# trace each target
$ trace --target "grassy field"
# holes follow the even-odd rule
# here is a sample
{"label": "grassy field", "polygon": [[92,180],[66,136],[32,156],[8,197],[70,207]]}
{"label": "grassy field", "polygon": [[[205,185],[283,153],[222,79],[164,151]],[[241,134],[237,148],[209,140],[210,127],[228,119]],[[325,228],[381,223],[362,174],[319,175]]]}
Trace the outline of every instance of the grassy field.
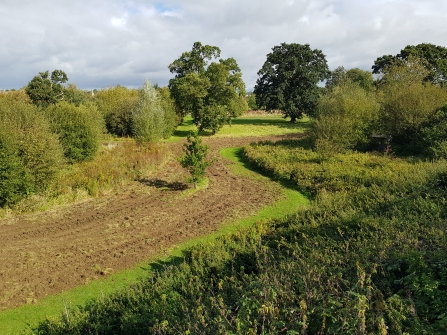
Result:
{"label": "grassy field", "polygon": [[[220,137],[239,137],[283,135],[297,133],[302,133],[306,131],[310,125],[309,118],[305,117],[294,124],[277,114],[262,114],[258,115],[248,114],[232,120],[232,125],[226,125],[213,136]],[[172,137],[168,140],[173,142],[178,141],[185,137],[189,131],[193,131],[197,129],[193,122],[191,116],[186,116],[183,123],[177,128]],[[211,134],[204,134],[205,136]]]}
{"label": "grassy field", "polygon": [[[206,244],[223,235],[233,233],[244,227],[248,227],[257,222],[282,217],[295,212],[299,209],[307,206],[308,200],[305,196],[288,185],[284,184],[282,199],[273,205],[267,206],[261,210],[255,215],[239,221],[226,223],[222,229],[214,234],[197,239],[191,240],[168,251],[169,257],[149,260],[129,270],[113,274],[105,279],[94,281],[84,286],[76,288],[58,295],[48,297],[34,305],[27,305],[0,313],[0,335],[7,334],[32,333],[28,330],[46,318],[55,319],[75,306],[84,304],[88,301],[106,296],[111,293],[123,289],[136,282],[141,278],[148,275],[150,268],[149,262],[156,267],[162,263],[177,261],[182,254],[182,251],[195,245]],[[289,124],[280,117],[255,117],[240,118],[240,124],[227,128],[225,136],[256,136],[266,134],[283,134],[288,131],[302,132],[303,128],[301,124],[293,125]],[[250,170],[249,166],[245,165],[241,158],[241,148],[226,148],[221,151],[221,155],[233,162],[231,166],[234,173],[255,179],[260,179],[267,183],[271,183],[270,179]],[[177,132],[178,140],[187,133],[187,129],[192,127],[187,119],[184,124]],[[262,131],[253,135],[258,126]],[[186,189],[186,193],[191,191]]]}

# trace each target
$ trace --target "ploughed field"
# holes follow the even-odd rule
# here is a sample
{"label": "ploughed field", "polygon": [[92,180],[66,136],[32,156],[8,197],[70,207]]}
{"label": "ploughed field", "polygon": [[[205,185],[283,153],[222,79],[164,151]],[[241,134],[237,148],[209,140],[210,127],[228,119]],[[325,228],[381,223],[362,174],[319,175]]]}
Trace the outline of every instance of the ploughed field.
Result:
{"label": "ploughed field", "polygon": [[48,295],[55,294],[118,271],[130,268],[154,256],[162,254],[174,246],[189,239],[216,231],[222,224],[248,215],[281,197],[280,186],[274,186],[232,174],[225,159],[220,157],[218,152],[221,148],[241,146],[255,141],[281,139],[285,136],[270,136],[272,137],[208,138],[203,141],[211,146],[210,157],[216,158],[216,162],[208,170],[209,184],[207,188],[189,194],[184,192],[183,171],[174,157],[181,153],[181,143],[165,144],[173,154],[171,159],[158,173],[103,196],[65,207],[61,207],[38,213],[18,215],[0,219],[0,235],[1,239],[0,258],[0,310],[35,302]]}

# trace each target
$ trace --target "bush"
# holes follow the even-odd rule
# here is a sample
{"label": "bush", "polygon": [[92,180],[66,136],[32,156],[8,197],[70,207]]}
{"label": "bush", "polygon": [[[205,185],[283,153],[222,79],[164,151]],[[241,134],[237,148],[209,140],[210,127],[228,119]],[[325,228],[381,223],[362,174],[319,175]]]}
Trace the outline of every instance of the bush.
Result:
{"label": "bush", "polygon": [[15,203],[25,197],[32,192],[32,183],[29,176],[26,172],[25,168],[21,159],[17,148],[10,136],[7,132],[2,132],[0,135],[0,206],[9,205]]}
{"label": "bush", "polygon": [[174,132],[177,126],[183,122],[183,118],[181,114],[176,112],[175,102],[171,96],[170,91],[168,87],[162,87],[157,90],[158,94],[160,98],[160,102],[161,106],[164,111],[164,118],[165,128],[163,138],[169,138]]}
{"label": "bush", "polygon": [[64,149],[64,154],[70,163],[93,159],[98,149],[100,137],[102,130],[103,121],[96,107],[92,104],[86,105],[75,106],[66,102],[62,102],[51,106],[45,110],[45,114],[50,121],[51,125],[51,130],[59,136],[59,139]]}
{"label": "bush", "polygon": [[359,149],[364,147],[369,143],[371,134],[376,126],[378,119],[378,112],[380,107],[373,94],[363,89],[358,85],[350,81],[345,81],[338,86],[333,88],[325,95],[321,97],[318,103],[317,113],[317,117],[312,130],[312,136],[315,142],[315,147],[317,151],[330,154],[340,152],[349,149]]}
{"label": "bush", "polygon": [[173,128],[172,126],[173,116],[166,116],[159,94],[149,81],[146,81],[142,88],[139,91],[139,95],[137,103],[132,113],[132,134],[136,141],[140,143],[147,142],[153,142],[166,137]]}
{"label": "bush", "polygon": [[136,105],[138,97],[138,91],[133,89],[128,89],[121,86],[117,86],[116,87],[112,87],[100,91],[95,95],[94,100],[105,120],[105,124],[108,132],[111,134],[122,137],[127,136],[132,136],[132,112]]}
{"label": "bush", "polygon": [[2,129],[1,148],[2,183],[8,190],[3,192],[1,202],[5,204],[13,203],[30,193],[43,191],[54,181],[63,161],[63,151],[57,136],[50,131],[49,123],[42,113],[34,106],[28,103],[20,101],[10,101],[0,98],[0,129]]}
{"label": "bush", "polygon": [[433,84],[424,82],[428,72],[421,61],[411,57],[407,62],[387,68],[384,72],[384,76],[379,83],[379,87],[382,97],[380,116],[381,129],[385,134],[393,136],[393,142],[399,144],[406,144],[413,141],[413,137],[417,135],[422,124],[426,123],[435,115],[436,111],[445,105],[447,101],[447,92],[442,88]]}
{"label": "bush", "polygon": [[89,96],[87,92],[78,89],[75,84],[70,83],[65,90],[64,97],[64,101],[66,101],[77,106],[87,103],[91,98],[91,96]]}

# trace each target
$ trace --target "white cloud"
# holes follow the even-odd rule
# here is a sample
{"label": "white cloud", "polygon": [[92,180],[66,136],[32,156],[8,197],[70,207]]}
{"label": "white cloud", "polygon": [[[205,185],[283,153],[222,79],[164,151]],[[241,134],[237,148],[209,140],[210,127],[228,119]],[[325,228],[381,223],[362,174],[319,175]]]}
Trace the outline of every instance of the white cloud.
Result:
{"label": "white cloud", "polygon": [[124,17],[112,17],[110,20],[112,26],[116,27],[121,28],[125,27],[126,23],[126,18]]}
{"label": "white cloud", "polygon": [[257,78],[256,74],[272,47],[283,42],[309,44],[313,48],[321,49],[326,56],[332,69],[342,65],[346,68],[357,67],[369,70],[376,58],[385,54],[396,54],[407,45],[414,45],[425,42],[446,46],[447,29],[445,24],[446,2],[438,0],[373,0],[369,1],[349,0],[245,0],[192,0],[188,1],[174,0],[120,0],[76,1],[24,0],[20,1],[2,0],[0,7],[0,44],[0,88],[17,88],[27,84],[39,71],[61,68],[66,71],[71,81],[84,88],[103,87],[116,84],[138,86],[148,77],[152,82],[165,85],[172,76],[166,67],[183,52],[189,50],[195,41],[221,47],[223,57],[234,57],[241,68],[248,88],[252,88]]}

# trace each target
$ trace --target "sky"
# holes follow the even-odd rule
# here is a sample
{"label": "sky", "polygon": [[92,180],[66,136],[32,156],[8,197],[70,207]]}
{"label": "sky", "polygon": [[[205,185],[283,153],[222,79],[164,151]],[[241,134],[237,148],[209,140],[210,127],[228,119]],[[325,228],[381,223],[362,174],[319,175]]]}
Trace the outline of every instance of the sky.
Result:
{"label": "sky", "polygon": [[331,70],[343,65],[346,69],[357,68],[369,71],[377,58],[388,54],[395,55],[406,46],[428,43],[447,47],[447,0],[219,0],[49,0],[0,0],[0,89],[22,88],[41,71],[60,69],[66,72],[71,83],[82,89],[104,88],[117,85],[139,87],[147,79],[162,86],[167,85],[172,76],[167,67],[184,52],[191,50],[194,42],[220,47],[222,58],[234,57],[241,69],[248,92],[252,90],[258,77],[257,73],[274,46],[284,43],[309,44],[312,49],[320,49],[325,55]]}

